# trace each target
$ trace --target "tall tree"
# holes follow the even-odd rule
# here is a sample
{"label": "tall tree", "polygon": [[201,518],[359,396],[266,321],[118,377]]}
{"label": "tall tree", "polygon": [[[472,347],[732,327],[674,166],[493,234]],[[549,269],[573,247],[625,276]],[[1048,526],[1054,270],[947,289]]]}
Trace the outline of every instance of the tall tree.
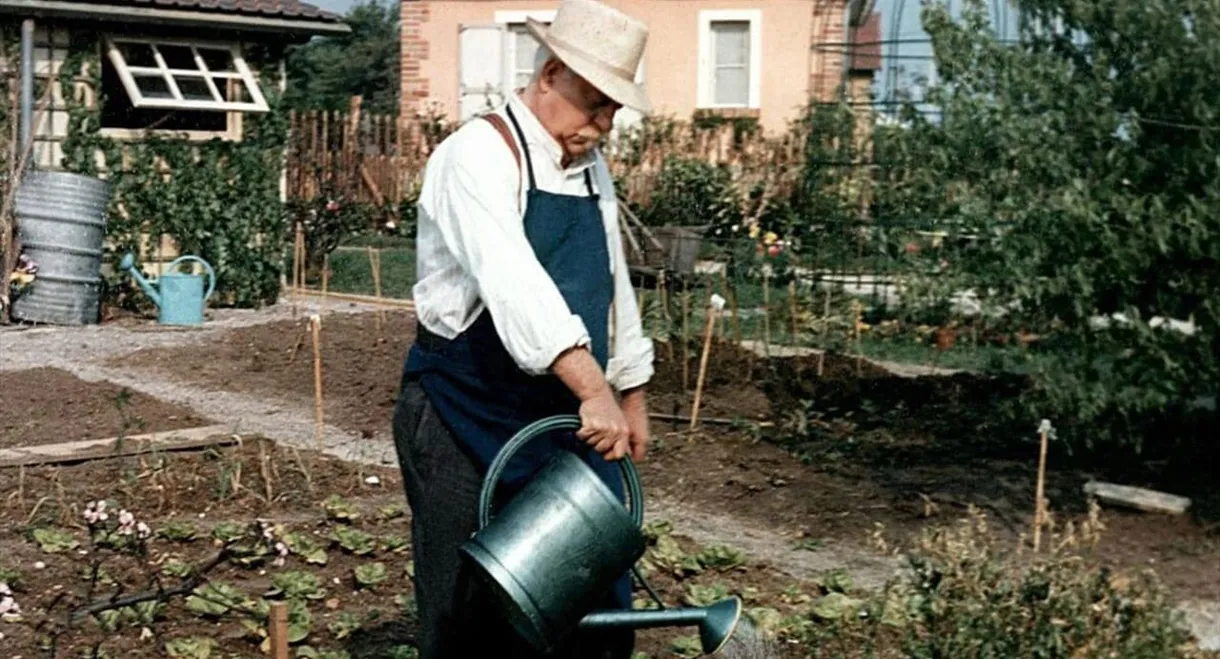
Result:
{"label": "tall tree", "polygon": [[352,7],[344,19],[351,29],[348,35],[316,38],[292,52],[287,63],[288,85],[285,102],[290,108],[341,110],[347,108],[352,96],[361,95],[365,109],[375,112],[396,112],[399,89],[400,52],[399,3],[394,0],[368,0]]}

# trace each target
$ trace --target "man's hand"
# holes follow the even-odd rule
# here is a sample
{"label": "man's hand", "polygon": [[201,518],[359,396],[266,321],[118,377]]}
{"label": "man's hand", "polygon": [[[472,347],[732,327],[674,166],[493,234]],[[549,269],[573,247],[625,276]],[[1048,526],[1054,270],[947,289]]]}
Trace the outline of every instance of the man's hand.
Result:
{"label": "man's hand", "polygon": [[583,427],[575,434],[609,460],[618,460],[628,453],[630,431],[627,420],[600,368],[590,352],[583,348],[573,348],[563,353],[552,365],[552,370],[581,401],[579,413]]}
{"label": "man's hand", "polygon": [[630,454],[633,461],[638,462],[642,461],[645,457],[651,437],[649,418],[644,389],[640,387],[625,391],[622,396],[622,407],[629,429],[629,436]]}

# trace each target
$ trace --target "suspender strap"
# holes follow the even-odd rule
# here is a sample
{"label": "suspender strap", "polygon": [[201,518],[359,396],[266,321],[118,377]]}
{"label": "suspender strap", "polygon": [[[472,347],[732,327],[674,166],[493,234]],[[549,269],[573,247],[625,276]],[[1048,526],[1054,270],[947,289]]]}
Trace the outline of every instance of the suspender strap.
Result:
{"label": "suspender strap", "polygon": [[[517,143],[513,140],[508,127],[503,118],[496,114],[490,113],[483,116],[500,134],[512,152],[519,170],[521,162],[520,152],[518,148]],[[520,196],[520,183],[518,189],[518,199]]]}
{"label": "suspender strap", "polygon": [[[512,122],[522,146],[527,144],[524,135],[510,105],[505,107],[508,117]],[[528,170],[530,191],[536,190],[536,182],[532,164],[532,158],[527,145],[525,151],[526,162]]]}

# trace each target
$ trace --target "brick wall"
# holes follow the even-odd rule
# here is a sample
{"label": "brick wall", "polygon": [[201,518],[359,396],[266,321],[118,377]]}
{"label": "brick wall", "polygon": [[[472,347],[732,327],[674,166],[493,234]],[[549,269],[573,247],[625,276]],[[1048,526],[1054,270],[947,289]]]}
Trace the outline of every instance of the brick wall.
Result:
{"label": "brick wall", "polygon": [[418,111],[422,109],[422,102],[430,96],[429,80],[421,73],[421,63],[428,58],[429,45],[425,35],[430,13],[430,2],[426,0],[402,0],[401,11],[401,116],[405,118],[415,116]]}
{"label": "brick wall", "polygon": [[845,20],[847,0],[814,0],[812,4],[812,36],[809,85],[808,90],[811,97],[820,100],[829,100],[844,80],[845,48],[842,44],[847,40],[847,32],[845,28]]}

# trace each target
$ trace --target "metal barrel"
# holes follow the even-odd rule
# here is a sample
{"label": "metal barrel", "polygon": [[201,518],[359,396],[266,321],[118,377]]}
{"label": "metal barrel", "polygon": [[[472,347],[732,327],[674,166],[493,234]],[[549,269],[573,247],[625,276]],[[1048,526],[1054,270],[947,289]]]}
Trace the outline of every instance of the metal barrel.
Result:
{"label": "metal barrel", "polygon": [[105,231],[105,216],[112,188],[108,182],[92,177],[73,173],[50,171],[28,171],[15,195],[13,208],[24,253],[37,263],[38,269],[31,287],[13,301],[11,315],[21,321],[65,325],[86,325],[98,322],[102,282],[101,269]]}

